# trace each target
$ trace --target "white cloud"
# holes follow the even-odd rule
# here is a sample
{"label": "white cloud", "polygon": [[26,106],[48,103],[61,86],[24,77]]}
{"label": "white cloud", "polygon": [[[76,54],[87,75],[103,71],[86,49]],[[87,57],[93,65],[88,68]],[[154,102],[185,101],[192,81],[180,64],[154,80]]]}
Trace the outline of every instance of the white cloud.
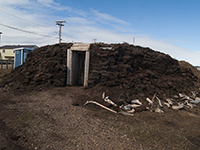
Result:
{"label": "white cloud", "polygon": [[198,52],[188,49],[186,49],[179,47],[171,45],[171,44],[161,40],[158,40],[147,37],[136,37],[136,44],[152,48],[153,49],[162,52],[166,54],[168,54],[172,57],[178,60],[184,60],[191,63],[191,64],[195,65],[199,65],[200,63],[200,52]]}
{"label": "white cloud", "polygon": [[[179,47],[174,46],[168,42],[163,40],[153,39],[147,35],[143,35],[131,34],[129,31],[133,33],[134,29],[131,28],[129,23],[125,21],[105,13],[100,13],[98,10],[92,9],[87,12],[82,11],[77,9],[66,6],[62,6],[58,3],[52,0],[39,0],[35,1],[29,0],[0,0],[0,5],[1,9],[0,18],[1,18],[0,23],[9,25],[18,28],[29,31],[34,32],[38,34],[48,35],[51,37],[45,37],[26,33],[14,30],[1,26],[0,27],[0,31],[3,32],[2,37],[2,45],[11,44],[36,44],[40,46],[57,43],[58,41],[58,27],[55,23],[56,20],[66,20],[67,22],[63,28],[62,26],[62,36],[63,42],[93,42],[93,39],[97,39],[97,42],[114,43],[121,43],[125,42],[132,43],[133,41],[133,37],[135,37],[135,45],[141,45],[139,46],[149,47],[155,50],[163,52],[170,55],[174,58],[187,61],[194,65],[200,65],[200,53],[190,50]],[[67,11],[71,13],[70,16],[63,17],[52,14],[55,11],[59,12],[61,13]],[[108,26],[112,27],[112,30],[108,29]]]}
{"label": "white cloud", "polygon": [[5,5],[3,6],[10,5],[20,5],[29,4],[29,0],[1,0],[0,3],[0,5]]}
{"label": "white cloud", "polygon": [[53,4],[55,2],[52,0],[37,0],[37,2],[47,4]]}
{"label": "white cloud", "polygon": [[92,9],[91,10],[93,15],[94,13],[95,18],[94,19],[102,23],[102,22],[106,24],[113,23],[115,23],[127,26],[128,24],[129,26],[129,23],[125,21],[118,18],[117,18],[105,13],[100,13],[98,10]]}

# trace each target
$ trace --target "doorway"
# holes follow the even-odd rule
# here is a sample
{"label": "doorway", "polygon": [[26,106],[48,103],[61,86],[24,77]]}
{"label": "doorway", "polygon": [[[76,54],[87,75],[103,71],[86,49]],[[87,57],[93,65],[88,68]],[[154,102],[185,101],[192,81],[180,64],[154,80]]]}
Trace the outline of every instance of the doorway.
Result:
{"label": "doorway", "polygon": [[67,85],[82,85],[86,87],[88,86],[88,82],[89,68],[90,57],[90,53],[89,48],[90,50],[90,44],[73,44],[73,46],[69,49],[67,51]]}
{"label": "doorway", "polygon": [[72,51],[72,85],[82,85],[83,87],[84,82],[84,78],[85,62],[85,52],[83,51]]}

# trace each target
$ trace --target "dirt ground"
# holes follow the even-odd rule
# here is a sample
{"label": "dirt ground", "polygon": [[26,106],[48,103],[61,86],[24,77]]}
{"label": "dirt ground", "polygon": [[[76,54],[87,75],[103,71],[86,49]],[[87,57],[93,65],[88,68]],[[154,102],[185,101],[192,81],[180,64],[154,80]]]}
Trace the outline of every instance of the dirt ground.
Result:
{"label": "dirt ground", "polygon": [[[0,92],[0,150],[23,150],[34,149],[47,150],[70,149],[136,149],[140,150],[151,149],[176,149],[185,150],[192,149],[196,150],[200,149],[200,132],[199,128],[200,120],[200,107],[199,105],[192,109],[186,108],[179,111],[174,110],[164,107],[165,114],[152,113],[148,111],[144,111],[140,113],[135,113],[134,117],[115,114],[96,106],[90,106],[92,105],[83,106],[75,103],[77,98],[81,96],[85,100],[95,100],[90,98],[91,91],[82,87],[53,87],[55,88],[45,89],[41,91],[35,91],[23,92],[19,90],[14,92],[15,91]],[[101,97],[101,93],[99,93],[99,98]]]}
{"label": "dirt ground", "polygon": [[[71,47],[72,43],[49,45],[37,49],[27,55],[26,62],[13,70],[0,70],[0,150],[28,150],[37,149],[41,150],[78,149],[120,149],[135,150],[156,149],[192,150],[200,150],[200,103],[192,109],[185,106],[183,110],[174,110],[166,107],[162,108],[164,112],[163,114],[147,111],[137,112],[132,116],[116,114],[103,109],[93,104],[84,105],[85,101],[92,100],[105,105],[101,97],[103,91],[118,105],[122,102],[129,102],[133,99],[140,99],[144,105],[147,105],[146,97],[152,98],[155,92],[163,103],[165,98],[171,98],[181,92],[190,95],[192,90],[200,93],[200,74],[193,66],[186,62],[179,62],[168,55],[138,46],[123,44],[93,44],[91,47],[91,58],[89,78],[89,87],[85,88],[80,86],[66,86],[66,61],[67,49]],[[112,46],[113,50],[105,49],[101,49]],[[196,95],[200,98],[200,94]],[[174,102],[178,103],[178,99]]]}

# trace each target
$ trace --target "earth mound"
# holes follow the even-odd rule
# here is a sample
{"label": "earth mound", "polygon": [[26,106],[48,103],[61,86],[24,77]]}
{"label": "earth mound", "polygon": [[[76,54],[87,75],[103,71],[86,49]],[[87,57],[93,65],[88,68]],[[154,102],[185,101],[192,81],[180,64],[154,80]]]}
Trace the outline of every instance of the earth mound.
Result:
{"label": "earth mound", "polygon": [[188,72],[185,70],[189,70],[192,71],[193,74],[197,77],[198,77],[199,81],[200,79],[200,71],[198,71],[196,67],[195,67],[189,63],[185,61],[179,61],[179,64],[183,72]]}
{"label": "earth mound", "polygon": [[[168,55],[151,49],[139,46],[130,45],[126,43],[120,44],[112,44],[96,43],[90,45],[90,57],[89,86],[87,90],[91,91],[92,98],[100,97],[101,92],[105,91],[107,93],[116,101],[118,101],[136,98],[144,98],[148,96],[152,96],[156,92],[161,98],[164,97],[171,96],[180,92],[187,94],[192,91],[199,91],[198,75],[191,69],[184,69],[185,64],[181,66],[179,62]],[[23,65],[16,68],[9,74],[5,76],[0,85],[5,90],[10,88],[15,89],[19,89],[30,88],[35,89],[48,88],[51,86],[66,86],[67,69],[66,65],[67,61],[67,51],[72,45],[72,43],[61,43],[63,44],[48,45],[34,50],[28,54],[26,60]]]}
{"label": "earth mound", "polygon": [[49,45],[41,47],[32,51],[32,52],[28,53],[26,60],[23,64],[23,65],[16,67],[10,74],[6,75],[1,83],[1,86],[5,87],[6,89],[10,88],[19,89],[26,87],[30,87],[35,89],[48,87],[49,86],[64,86],[66,82],[66,77],[67,49],[71,47],[73,43],[69,43],[65,44],[61,44]]}
{"label": "earth mound", "polygon": [[[161,98],[165,97],[172,96],[179,93],[191,94],[191,90],[198,91],[199,83],[197,74],[193,72],[197,68],[189,69],[183,69],[182,65],[180,66],[178,61],[165,54],[151,49],[138,46],[130,45],[126,43],[120,44],[105,44],[102,43],[98,44],[93,44],[91,47],[91,62],[90,67],[89,82],[91,87],[95,86],[104,87],[101,91],[105,91],[115,99],[128,100],[126,99],[142,98],[144,99],[149,96],[153,96],[156,92]],[[114,90],[113,92],[112,87]]]}

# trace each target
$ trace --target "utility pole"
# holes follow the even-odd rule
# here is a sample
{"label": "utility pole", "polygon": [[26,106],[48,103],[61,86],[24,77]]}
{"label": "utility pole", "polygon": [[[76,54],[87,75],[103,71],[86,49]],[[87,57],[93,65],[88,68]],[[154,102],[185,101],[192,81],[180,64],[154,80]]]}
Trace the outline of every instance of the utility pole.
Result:
{"label": "utility pole", "polygon": [[61,38],[61,26],[64,26],[64,24],[62,24],[67,22],[65,21],[56,21],[56,25],[59,25],[59,42],[60,44],[62,39]]}
{"label": "utility pole", "polygon": [[2,32],[0,32],[0,47],[1,45],[1,36]]}

